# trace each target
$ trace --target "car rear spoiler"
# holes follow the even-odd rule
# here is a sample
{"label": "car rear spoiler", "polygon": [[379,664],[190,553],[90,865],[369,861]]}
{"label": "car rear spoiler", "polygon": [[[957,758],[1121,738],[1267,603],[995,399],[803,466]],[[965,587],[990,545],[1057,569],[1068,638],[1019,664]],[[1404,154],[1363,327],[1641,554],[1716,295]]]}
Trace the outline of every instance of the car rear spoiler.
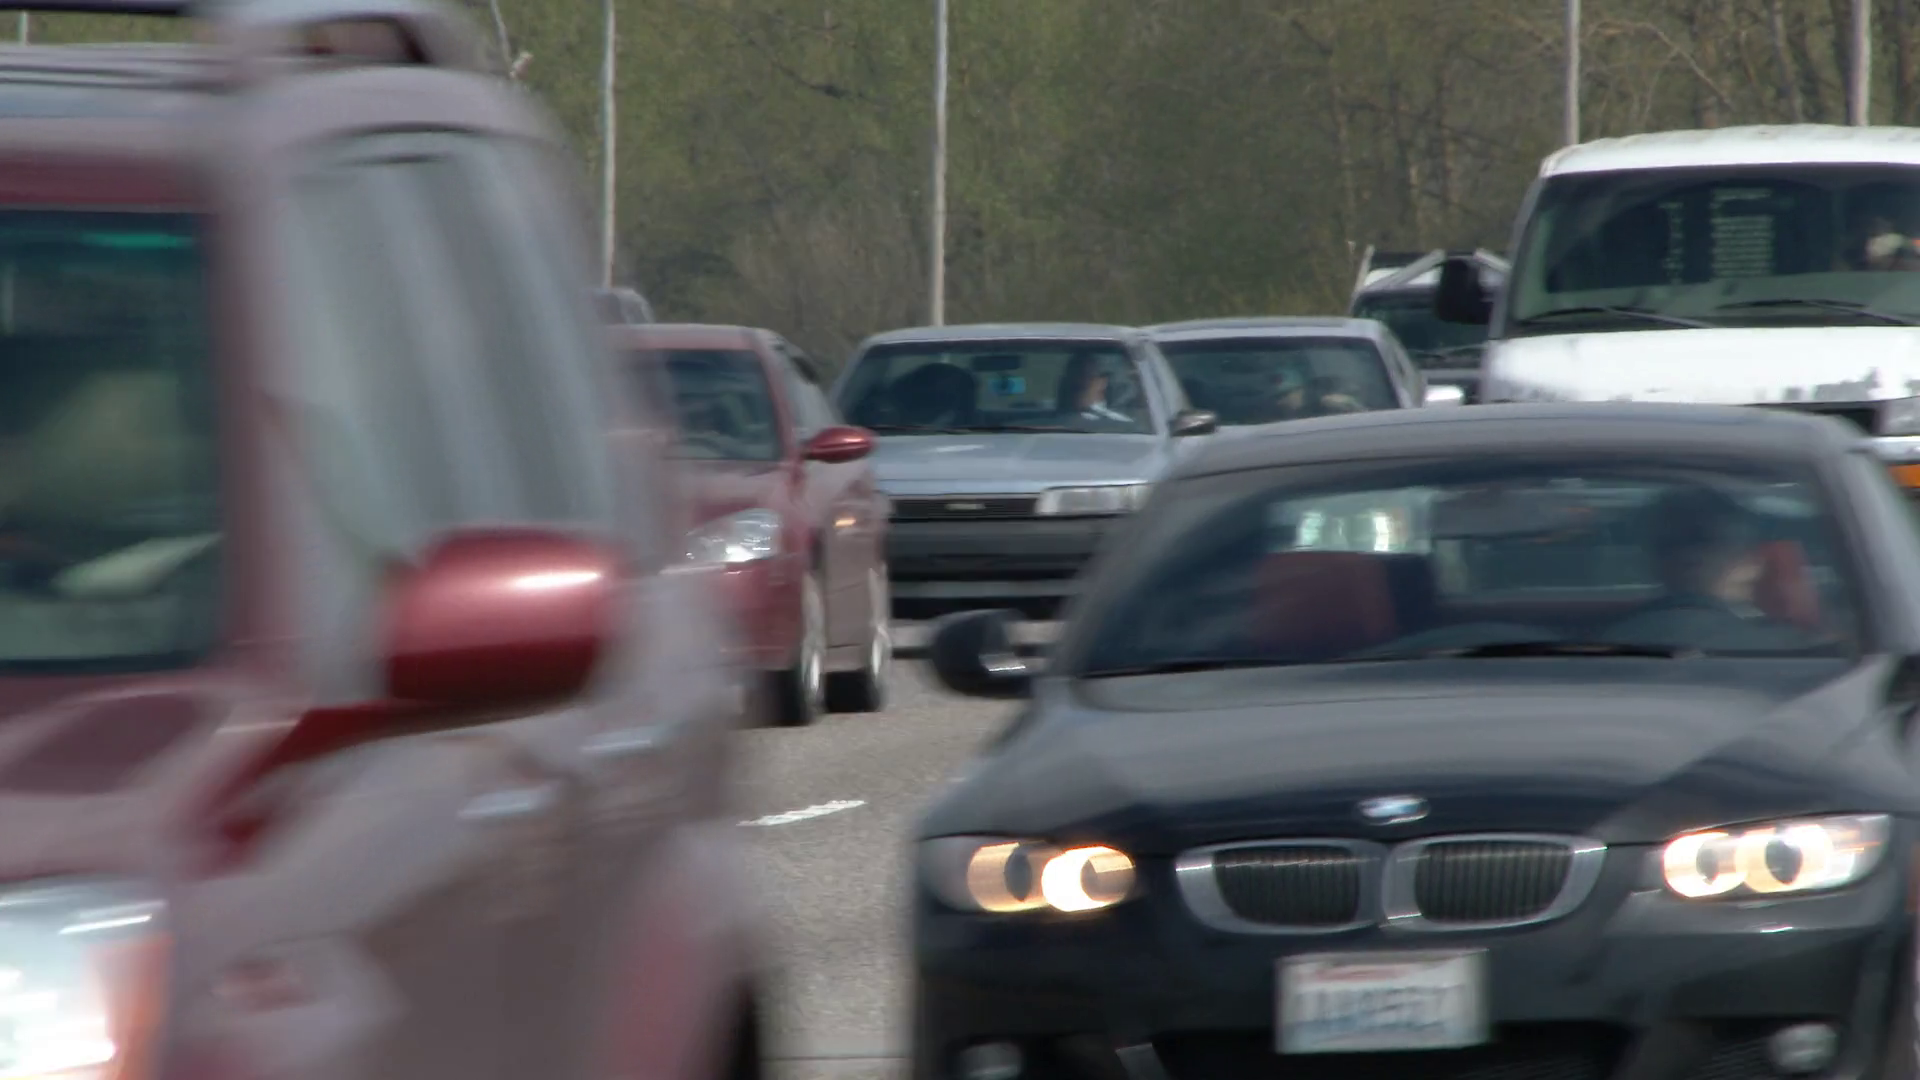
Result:
{"label": "car rear spoiler", "polygon": [[[460,15],[429,0],[0,0],[0,13],[109,15],[191,19],[211,25],[215,39],[232,61],[232,81],[253,81],[264,76],[262,65],[293,58],[333,58],[343,61],[361,60],[485,71],[491,67],[469,24]],[[387,31],[388,44],[375,55],[356,52],[330,33],[336,29],[363,29],[372,27]],[[20,50],[0,57],[0,73],[33,69]]]}

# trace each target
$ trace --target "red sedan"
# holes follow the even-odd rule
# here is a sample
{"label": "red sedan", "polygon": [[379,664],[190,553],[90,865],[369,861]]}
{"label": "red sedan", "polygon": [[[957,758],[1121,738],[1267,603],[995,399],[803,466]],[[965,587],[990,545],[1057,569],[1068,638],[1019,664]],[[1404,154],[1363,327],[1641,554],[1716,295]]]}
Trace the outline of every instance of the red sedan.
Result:
{"label": "red sedan", "polygon": [[865,460],[875,446],[870,432],[844,424],[822,390],[818,368],[807,356],[772,332],[739,326],[657,325],[616,327],[614,337],[628,361],[635,393],[671,412],[678,425],[680,459],[700,523],[690,537],[689,559],[721,568],[727,579],[751,666],[767,672],[775,716],[783,726],[806,725],[822,710],[869,712],[883,708],[891,655],[888,580],[883,556],[888,507]]}

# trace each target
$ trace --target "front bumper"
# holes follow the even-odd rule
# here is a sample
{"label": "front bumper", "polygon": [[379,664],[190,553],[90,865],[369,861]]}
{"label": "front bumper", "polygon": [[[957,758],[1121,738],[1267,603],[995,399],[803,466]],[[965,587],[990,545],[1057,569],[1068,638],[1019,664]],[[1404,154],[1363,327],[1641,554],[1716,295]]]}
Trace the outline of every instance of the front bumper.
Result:
{"label": "front bumper", "polygon": [[984,601],[1026,599],[1060,600],[1072,595],[1077,577],[1119,517],[1065,517],[938,521],[896,520],[890,523],[886,545],[892,594],[896,599]]}
{"label": "front bumper", "polygon": [[[1841,1031],[1837,1059],[1818,1078],[1874,1077],[1883,1058],[1900,980],[1912,976],[1907,868],[1892,861],[1859,886],[1830,895],[1785,901],[1726,904],[1688,902],[1645,887],[1646,848],[1613,850],[1600,882],[1581,909],[1552,922],[1496,931],[1425,933],[1370,928],[1330,934],[1247,934],[1209,930],[1185,910],[1166,864],[1142,863],[1147,890],[1141,898],[1091,917],[958,915],[921,896],[916,902],[915,1080],[965,1080],[957,1060],[966,1046],[1011,1041],[1028,1065],[1019,1080],[1230,1080],[1237,1077],[1362,1080],[1374,1077],[1576,1080],[1727,1080],[1773,1076],[1766,1039],[1786,1023],[1829,1022]],[[1476,1049],[1349,1055],[1280,1055],[1275,1049],[1277,964],[1299,953],[1418,949],[1487,949],[1493,1041]]]}

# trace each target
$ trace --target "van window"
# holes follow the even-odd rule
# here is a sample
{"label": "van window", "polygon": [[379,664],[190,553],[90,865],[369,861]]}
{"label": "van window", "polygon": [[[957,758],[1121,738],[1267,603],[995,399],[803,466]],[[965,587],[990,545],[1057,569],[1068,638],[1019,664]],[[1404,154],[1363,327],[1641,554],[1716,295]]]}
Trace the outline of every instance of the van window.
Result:
{"label": "van window", "polygon": [[216,429],[204,253],[199,219],[184,214],[0,210],[0,456],[0,655],[0,675],[159,668],[188,664],[210,644],[217,625],[219,520]]}
{"label": "van window", "polygon": [[1687,168],[1566,175],[1545,181],[1516,259],[1506,330],[1513,334],[1674,327],[1673,317],[1716,325],[1883,325],[1892,317],[1920,317],[1920,168],[1885,165],[1784,165],[1702,169]]}

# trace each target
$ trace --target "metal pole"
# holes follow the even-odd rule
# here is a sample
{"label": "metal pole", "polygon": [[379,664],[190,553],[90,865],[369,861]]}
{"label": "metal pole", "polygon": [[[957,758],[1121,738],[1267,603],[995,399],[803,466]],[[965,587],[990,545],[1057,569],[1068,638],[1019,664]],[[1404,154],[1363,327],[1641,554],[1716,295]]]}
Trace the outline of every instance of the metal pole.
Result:
{"label": "metal pole", "polygon": [[1574,145],[1580,141],[1581,39],[1581,0],[1566,0],[1566,62],[1564,76],[1564,91],[1563,138],[1566,145]]}
{"label": "metal pole", "polygon": [[30,15],[23,11],[18,14],[17,26],[18,30],[18,42],[23,45],[30,43]]}
{"label": "metal pole", "polygon": [[930,324],[936,326],[944,325],[945,313],[946,165],[947,147],[948,29],[948,0],[936,0],[936,53],[934,139],[932,174],[930,297]]}
{"label": "metal pole", "polygon": [[1871,0],[1852,0],[1852,33],[1849,105],[1849,122],[1856,127],[1869,124],[1869,97],[1871,81]]}
{"label": "metal pole", "polygon": [[603,0],[605,21],[602,84],[602,219],[601,227],[602,287],[612,288],[615,257],[616,195],[616,80],[617,30],[614,0]]}

